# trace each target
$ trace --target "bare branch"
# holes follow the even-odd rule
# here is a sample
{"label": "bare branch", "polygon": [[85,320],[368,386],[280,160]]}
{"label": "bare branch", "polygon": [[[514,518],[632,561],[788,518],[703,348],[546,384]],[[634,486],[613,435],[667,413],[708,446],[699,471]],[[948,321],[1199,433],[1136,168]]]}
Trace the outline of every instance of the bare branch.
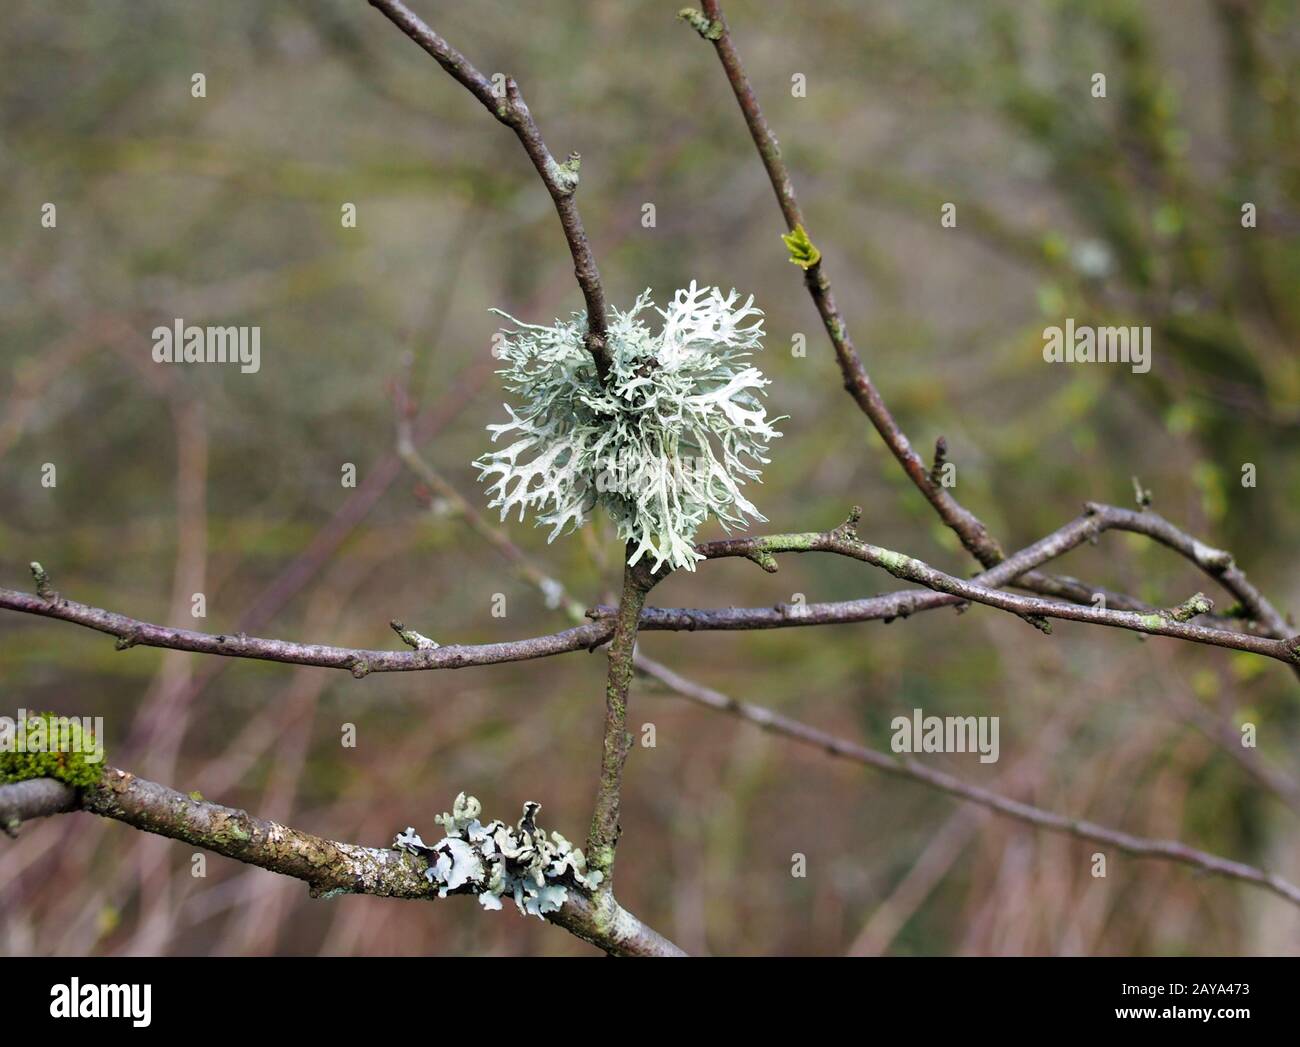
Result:
{"label": "bare branch", "polygon": [[119,649],[143,646],[348,670],[359,679],[370,673],[455,668],[531,659],[602,646],[614,632],[612,623],[592,622],[553,634],[527,639],[479,645],[449,645],[419,650],[367,650],[253,637],[242,634],[209,634],[150,623],[62,598],[47,602],[36,595],[0,588],[0,607],[71,622],[117,637]]}
{"label": "bare branch", "polygon": [[34,779],[0,786],[0,829],[13,837],[23,822],[74,809],[76,805],[76,791],[54,779]]}
{"label": "bare branch", "polygon": [[[0,786],[0,821],[5,823],[77,809],[110,818],[151,833],[183,841],[239,861],[307,882],[314,897],[329,898],[348,893],[427,901],[437,898],[439,888],[425,877],[426,862],[416,856],[387,848],[374,848],[329,840],[183,793],[107,766],[101,784],[80,792],[50,778]],[[594,901],[572,888],[563,909],[547,916],[548,920],[614,955],[684,955],[679,948],[620,907],[610,893]]]}
{"label": "bare branch", "polygon": [[1182,863],[1212,874],[1246,882],[1267,889],[1300,907],[1300,888],[1283,878],[1251,866],[1193,848],[1177,841],[1144,838],[1086,821],[1049,812],[965,782],[911,758],[887,754],[842,739],[759,706],[744,702],[680,677],[669,668],[639,655],[637,667],[684,697],[700,705],[736,716],[765,730],[899,777],[909,778],[1027,824],[1109,846],[1139,858],[1159,859]]}
{"label": "bare branch", "polygon": [[573,260],[575,276],[585,299],[587,315],[586,347],[595,360],[599,375],[604,379],[610,366],[610,353],[607,343],[606,315],[607,309],[599,272],[575,200],[580,158],[574,152],[563,165],[556,161],[547,147],[515,81],[511,78],[505,79],[505,98],[498,96],[491,82],[468,59],[433,30],[399,0],[368,0],[405,34],[429,54],[454,78],[471,92],[495,118],[514,131],[554,201]]}
{"label": "bare branch", "polygon": [[1285,618],[1259,591],[1236,565],[1233,556],[1227,551],[1210,547],[1184,532],[1159,515],[1148,510],[1139,512],[1118,507],[1088,503],[1089,512],[1104,519],[1106,527],[1143,534],[1184,556],[1217,581],[1241,602],[1244,617],[1252,619],[1269,635],[1280,640],[1286,638],[1295,631],[1289,628]]}

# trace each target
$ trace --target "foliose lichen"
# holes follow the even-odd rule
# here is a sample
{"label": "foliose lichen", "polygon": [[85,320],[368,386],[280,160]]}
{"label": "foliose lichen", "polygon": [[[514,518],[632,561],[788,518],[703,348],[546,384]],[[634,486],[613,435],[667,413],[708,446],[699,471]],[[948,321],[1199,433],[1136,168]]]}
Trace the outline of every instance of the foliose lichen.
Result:
{"label": "foliose lichen", "polygon": [[7,718],[0,722],[0,784],[9,784],[37,778],[52,778],[74,787],[85,788],[98,784],[102,778],[105,761],[101,741],[82,725],[79,718],[59,716],[49,712],[29,713],[16,724]]}
{"label": "foliose lichen", "polygon": [[712,515],[727,529],[766,519],[740,490],[749,481],[759,481],[770,442],[779,437],[759,396],[769,382],[746,358],[762,348],[762,315],[750,297],[741,305],[738,293],[698,287],[694,281],[662,311],[663,329],[653,333],[639,316],[655,306],[647,290],[628,311],[611,310],[607,341],[612,359],[609,373],[603,381],[584,343],[585,313],[547,327],[527,324],[501,313],[515,325],[495,350],[507,365],[501,372],[507,391],[520,398],[520,406],[505,405],[510,421],[487,426],[494,439],[513,432],[519,439],[476,460],[481,480],[495,479],[486,490],[502,518],[515,509],[552,528],[550,540],[579,527],[598,504],[616,521],[619,537],[633,544],[628,563],[652,556],[655,571],[664,563],[692,571],[698,559],[692,541],[699,526]]}
{"label": "foliose lichen", "polygon": [[462,792],[457,796],[451,812],[435,816],[435,822],[443,826],[445,837],[430,847],[410,826],[395,838],[395,848],[423,857],[429,864],[424,876],[438,887],[439,898],[452,893],[474,893],[485,909],[501,910],[503,898],[512,898],[521,913],[541,917],[562,907],[570,889],[594,892],[603,878],[601,871],[589,870],[583,853],[557,832],[548,833],[535,824],[540,805],[530,801],[524,804],[523,815],[513,828],[498,820],[484,824],[479,820],[481,805],[477,799]]}

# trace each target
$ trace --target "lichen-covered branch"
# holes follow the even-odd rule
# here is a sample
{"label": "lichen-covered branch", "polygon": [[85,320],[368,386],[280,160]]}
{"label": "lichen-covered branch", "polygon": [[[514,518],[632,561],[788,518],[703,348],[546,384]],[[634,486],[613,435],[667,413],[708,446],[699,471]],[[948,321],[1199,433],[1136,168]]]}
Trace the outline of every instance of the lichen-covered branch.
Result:
{"label": "lichen-covered branch", "polygon": [[[803,271],[805,284],[832,344],[847,389],[912,482],[971,554],[987,569],[1003,561],[1004,551],[982,521],[955,498],[913,448],[867,372],[835,301],[822,253],[812,243],[792,179],[773,131],[765,118],[736,49],[719,0],[704,0],[703,12],[686,7],[678,14],[703,37],[713,44],[768,175],[790,233],[785,239],[791,250],[791,258]],[[1044,595],[1086,604],[1098,590],[1074,579],[1054,577],[1031,571],[1020,576],[1018,586]],[[1117,594],[1108,594],[1108,602],[1116,608],[1134,610],[1136,602]],[[946,455],[946,442],[940,437]]]}
{"label": "lichen-covered branch", "polygon": [[[1027,572],[1112,529],[1145,534],[1184,555],[1233,594],[1245,610],[1231,616],[1202,615],[1202,620],[1226,626],[1243,616],[1254,632],[1242,635],[1224,628],[1214,631],[1228,637],[1246,635],[1283,641],[1294,650],[1297,642],[1282,615],[1245,576],[1228,552],[1211,548],[1155,514],[1090,503],[1083,515],[970,580],[970,584],[990,590],[1018,584]],[[898,591],[855,600],[748,608],[646,608],[639,628],[651,631],[730,631],[812,626],[905,618],[922,611],[963,604],[963,598],[938,589]],[[744,556],[772,570],[774,549],[762,547],[769,539],[746,538],[701,544],[700,551],[708,557]],[[1115,610],[1129,610],[1146,617],[1161,611],[1132,600],[1132,606],[1119,605]],[[786,536],[802,551],[821,535]],[[598,620],[609,620],[616,609],[600,605],[588,613]],[[1093,592],[1085,589],[1081,602],[1091,604]],[[1112,605],[1111,595],[1103,590],[1108,607]],[[1108,623],[1128,626],[1125,620]]]}
{"label": "lichen-covered branch", "polygon": [[[363,894],[424,901],[439,897],[444,887],[428,876],[428,863],[416,854],[333,841],[183,793],[108,766],[99,785],[79,790],[48,778],[0,786],[0,823],[13,828],[24,819],[80,810],[113,819],[142,830],[184,842],[260,868],[305,881],[314,897],[328,898],[346,894]],[[681,955],[681,950],[617,905],[611,894],[594,901],[578,890],[570,890],[561,910],[546,914],[546,919],[614,955]]]}
{"label": "lichen-covered branch", "polygon": [[[1107,593],[1108,610],[1091,615],[1087,606],[1072,611],[1067,605],[1043,600],[1000,607],[1020,613],[1085,621],[1261,653],[1297,665],[1299,643],[1282,615],[1249,581],[1229,553],[1205,545],[1156,514],[1090,503],[1083,515],[967,582],[945,576],[976,596],[927,585],[928,591],[900,591],[856,600],[751,608],[642,608],[638,628],[657,631],[754,630],[895,619],[968,600],[990,604],[983,591],[1020,583],[1035,568],[1112,529],[1144,534],[1185,556],[1235,596],[1253,633],[1168,622],[1157,609],[1135,602],[1115,607]],[[370,650],[251,637],[241,634],[209,634],[155,624],[69,600],[51,588],[49,577],[42,569],[47,596],[0,588],[0,607],[78,624],[116,637],[119,649],[142,646],[349,670],[358,678],[369,673],[457,668],[531,659],[601,647],[614,636],[617,608],[600,606],[589,612],[594,621],[545,636],[479,645],[457,644],[411,650]],[[743,556],[774,568],[774,552],[813,551],[809,544],[828,536],[811,533],[761,538],[740,538],[700,544],[696,549],[707,558]],[[1091,604],[1094,591],[1076,582],[1084,590],[1078,597],[1083,605]],[[770,543],[783,541],[792,548],[776,549]],[[1023,600],[1004,593],[999,600]]]}
{"label": "lichen-covered branch", "polygon": [[731,539],[703,544],[700,549],[709,558],[737,556],[755,560],[771,571],[775,553],[827,552],[847,556],[874,565],[905,581],[911,581],[963,601],[980,603],[1016,614],[1044,632],[1051,632],[1045,618],[1079,621],[1256,653],[1293,665],[1300,665],[1300,638],[1281,639],[1191,624],[1193,619],[1208,612],[1214,604],[1199,593],[1176,607],[1144,613],[1081,605],[1009,593],[952,576],[912,557],[859,540],[855,528],[861,512],[855,508],[848,522],[832,531]]}
{"label": "lichen-covered branch", "polygon": [[912,447],[869,376],[837,305],[823,261],[807,234],[807,225],[776,137],[765,118],[734,45],[719,0],[703,0],[704,13],[685,8],[680,15],[713,44],[776,194],[788,230],[809,245],[800,262],[806,286],[832,343],[846,389],[867,417],[911,480],[967,548],[986,568],[1002,560],[1003,552],[984,524],[949,493],[948,489],[933,481],[924,460]]}
{"label": "lichen-covered branch", "polygon": [[619,820],[623,770],[632,743],[627,728],[627,702],[634,672],[633,660],[639,622],[647,595],[657,579],[643,564],[625,565],[621,598],[615,620],[614,636],[609,646],[606,691],[606,712],[597,796],[588,840],[587,855],[591,867],[601,872],[604,878],[601,891],[612,887],[614,861],[621,828]]}
{"label": "lichen-covered branch", "polygon": [[1283,878],[1253,866],[1198,850],[1178,841],[1145,838],[1038,808],[968,783],[910,757],[888,754],[850,742],[765,708],[739,700],[679,676],[669,668],[642,656],[637,657],[638,668],[680,695],[702,706],[731,714],[768,731],[895,776],[911,779],[1034,827],[1063,833],[1116,849],[1139,858],[1164,860],[1184,864],[1202,871],[1262,887],[1300,907],[1300,887]]}
{"label": "lichen-covered branch", "polygon": [[595,360],[598,372],[603,379],[610,367],[610,355],[606,340],[606,302],[598,268],[577,207],[575,194],[579,179],[580,158],[573,152],[564,163],[557,162],[546,145],[514,79],[505,78],[503,98],[494,90],[492,82],[455,48],[439,35],[399,0],[368,0],[406,35],[428,53],[455,79],[470,91],[496,119],[514,131],[553,200],[573,259],[575,275],[586,304],[587,320],[586,347]]}

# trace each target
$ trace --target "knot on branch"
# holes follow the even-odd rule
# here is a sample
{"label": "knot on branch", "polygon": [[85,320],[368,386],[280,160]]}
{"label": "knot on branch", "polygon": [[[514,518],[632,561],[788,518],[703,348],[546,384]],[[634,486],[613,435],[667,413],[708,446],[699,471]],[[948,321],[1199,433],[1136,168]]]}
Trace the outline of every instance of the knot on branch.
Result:
{"label": "knot on branch", "polygon": [[1225,550],[1217,549],[1206,545],[1198,540],[1193,540],[1193,557],[1198,566],[1214,574],[1218,574],[1231,568],[1234,564],[1232,554]]}
{"label": "knot on branch", "polygon": [[715,42],[721,38],[725,30],[725,26],[720,20],[716,21],[710,19],[698,9],[685,7],[679,10],[677,17],[692,27],[703,39]]}
{"label": "knot on branch", "polygon": [[507,77],[504,82],[505,96],[504,102],[498,105],[495,111],[498,118],[509,126],[517,128],[529,119],[529,111],[516,82],[513,77]]}

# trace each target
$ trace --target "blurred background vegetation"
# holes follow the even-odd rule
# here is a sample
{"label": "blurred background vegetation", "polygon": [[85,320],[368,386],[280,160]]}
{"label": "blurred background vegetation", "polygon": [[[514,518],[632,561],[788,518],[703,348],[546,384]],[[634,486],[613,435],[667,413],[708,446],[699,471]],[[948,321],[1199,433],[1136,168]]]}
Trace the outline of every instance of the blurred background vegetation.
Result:
{"label": "blurred background vegetation", "polygon": [[[480,508],[472,461],[501,415],[489,306],[542,323],[581,307],[553,207],[513,136],[362,0],[8,2],[1,31],[0,585],[30,589],[27,561],[41,559],[66,596],[156,622],[344,645],[394,647],[393,616],[446,644],[528,637],[568,621],[397,461],[388,384],[411,353],[424,456]],[[1088,499],[1131,505],[1133,474],[1155,493],[1154,508],[1207,542],[1227,548],[1283,611],[1300,604],[1300,296],[1300,141],[1297,7],[1283,0],[734,3],[726,11],[868,369],[918,449],[946,435],[960,497],[1013,550],[1060,526]],[[637,683],[630,721],[656,724],[657,747],[633,751],[624,803],[619,898],[690,951],[725,953],[1250,953],[1295,951],[1300,919],[1280,898],[1112,853],[1106,879],[1089,876],[1092,846],[992,819],[914,784],[881,778]],[[1063,622],[1046,638],[1011,616],[981,608],[896,622],[741,634],[646,634],[644,651],[710,686],[887,750],[891,717],[913,710],[1001,716],[1001,761],[931,756],[937,765],[1046,807],[1300,875],[1298,814],[1263,788],[1214,732],[1258,724],[1261,758],[1286,778],[1300,777],[1297,680],[1282,667],[1253,657]],[[767,315],[770,407],[791,417],[755,499],[778,531],[826,528],[863,504],[863,536],[965,575],[972,567],[844,393],[828,342],[780,240],[780,213],[715,57],[665,2],[425,2],[414,8],[485,72],[516,76],[554,153],[582,152],[580,203],[611,301],[625,306],[647,285],[662,300],[692,279],[754,293]],[[156,780],[338,839],[381,845],[410,823],[425,832],[462,788],[504,819],[535,798],[545,825],[582,840],[591,812],[603,712],[601,655],[446,672],[370,676],[137,649],[119,654],[102,634],[4,612],[0,617],[0,713],[25,708],[105,716],[109,761]],[[422,905],[358,897],[313,903],[302,884],[214,857],[198,880],[186,846],[81,815],[34,824],[0,847],[0,953],[587,953],[562,931],[459,901]],[[872,569],[805,556],[770,577],[739,561],[673,577],[652,595],[660,605],[753,605],[852,598],[895,587]],[[1208,584],[1187,563],[1144,539],[1114,534],[1060,562],[1061,570],[1168,606]],[[618,544],[602,525],[546,547],[543,532],[512,521],[506,532],[584,604],[606,599],[618,578]],[[174,320],[262,327],[262,370],[153,365],[150,329]],[[1046,366],[1041,330],[1070,316],[1082,324],[1151,324],[1154,368]],[[1258,206],[1258,229],[1240,227],[1242,202]],[[342,203],[357,204],[358,228],[340,228]],[[1108,98],[1090,97],[1092,73],[1107,74]],[[190,594],[202,591],[208,618],[190,618]],[[39,225],[45,201],[57,203],[57,229]],[[940,228],[940,205],[952,201],[958,227]],[[58,488],[40,486],[44,462],[57,464]],[[340,486],[346,462],[357,464],[359,487]]]}

